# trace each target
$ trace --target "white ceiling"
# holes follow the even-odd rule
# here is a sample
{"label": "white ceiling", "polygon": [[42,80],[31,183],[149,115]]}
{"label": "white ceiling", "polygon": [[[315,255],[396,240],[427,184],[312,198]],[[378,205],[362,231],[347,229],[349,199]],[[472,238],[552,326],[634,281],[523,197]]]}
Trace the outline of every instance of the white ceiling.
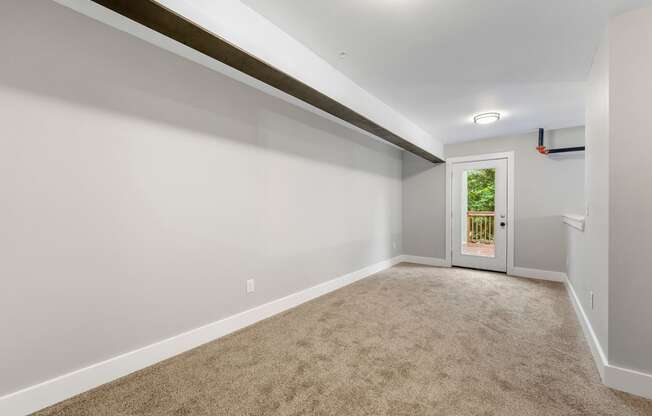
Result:
{"label": "white ceiling", "polygon": [[[652,0],[332,0],[325,1],[288,0],[241,0],[246,4],[315,52],[361,86],[445,143],[449,143],[526,131],[539,127],[556,128],[584,125],[584,83],[589,71],[593,55],[604,31],[608,16],[641,6],[652,4]],[[502,121],[486,126],[473,125],[472,117],[475,113],[497,111],[503,115]],[[346,52],[346,57],[340,58],[340,52]]]}

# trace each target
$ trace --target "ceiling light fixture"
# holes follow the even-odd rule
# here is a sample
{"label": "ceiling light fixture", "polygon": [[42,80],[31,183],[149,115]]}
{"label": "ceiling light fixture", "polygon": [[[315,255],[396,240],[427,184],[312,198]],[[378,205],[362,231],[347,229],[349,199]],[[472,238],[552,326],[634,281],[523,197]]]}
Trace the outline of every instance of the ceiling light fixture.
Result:
{"label": "ceiling light fixture", "polygon": [[500,120],[500,113],[494,112],[488,112],[490,113],[485,113],[479,114],[473,117],[474,123],[483,125],[486,124],[490,124]]}

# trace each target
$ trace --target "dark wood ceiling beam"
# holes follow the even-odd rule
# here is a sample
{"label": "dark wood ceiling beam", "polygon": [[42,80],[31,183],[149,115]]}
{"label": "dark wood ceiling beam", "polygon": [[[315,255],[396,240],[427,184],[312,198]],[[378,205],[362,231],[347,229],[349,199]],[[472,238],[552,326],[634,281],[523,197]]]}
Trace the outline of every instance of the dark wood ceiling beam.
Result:
{"label": "dark wood ceiling beam", "polygon": [[405,139],[304,83],[262,61],[223,39],[172,11],[153,0],[90,0],[117,13],[223,63],[353,125],[395,145],[434,163],[443,163],[441,159],[424,149]]}

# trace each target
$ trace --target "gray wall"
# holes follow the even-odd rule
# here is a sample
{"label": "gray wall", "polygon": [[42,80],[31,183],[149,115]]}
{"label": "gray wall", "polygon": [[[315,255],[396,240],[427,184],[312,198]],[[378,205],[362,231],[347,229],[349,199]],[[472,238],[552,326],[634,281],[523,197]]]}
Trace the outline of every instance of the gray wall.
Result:
{"label": "gray wall", "polygon": [[[525,134],[446,145],[445,150],[446,158],[450,157],[509,151],[515,151],[516,222],[515,235],[515,266],[554,271],[566,271],[565,235],[561,217],[562,213],[578,213],[583,211],[584,163],[582,154],[555,158],[542,156],[536,152],[537,132]],[[406,254],[441,258],[445,258],[445,184],[444,179],[445,167],[428,165],[418,158],[405,154],[403,170],[404,250]],[[578,127],[547,132],[546,145],[552,147],[582,145],[584,141],[584,128]]]}
{"label": "gray wall", "polygon": [[[652,71],[652,7],[624,14],[611,20],[608,32],[595,56],[589,79],[586,122],[587,150],[586,180],[588,213],[585,233],[569,230],[569,278],[578,296],[610,364],[652,374],[652,310],[649,297],[652,292],[652,282],[646,249],[652,230],[652,185],[649,172],[652,161],[651,121],[648,112],[652,86],[650,75]],[[590,303],[590,292],[596,297],[593,310]]]}
{"label": "gray wall", "polygon": [[[605,39],[596,54],[589,77],[586,110],[586,206],[588,210],[584,233],[574,229],[568,229],[568,256],[569,260],[568,277],[594,330],[604,352],[608,355],[608,316],[609,304],[608,299],[609,217],[609,50],[608,39]],[[591,291],[594,295],[594,307],[591,309]]]}
{"label": "gray wall", "polygon": [[618,16],[610,25],[611,41],[610,66],[611,88],[610,106],[611,120],[611,143],[609,156],[610,204],[609,221],[610,243],[609,270],[609,359],[611,364],[652,374],[652,275],[649,256],[650,237],[652,233],[652,176],[650,172],[652,165],[652,119],[650,115],[650,98],[652,94],[652,7]]}
{"label": "gray wall", "polygon": [[[0,72],[1,121],[0,184],[3,200],[0,206],[0,317],[0,396],[225,317],[397,255],[401,252],[401,152],[159,49],[46,0],[6,0],[0,3],[0,46],[4,54]],[[256,278],[256,293],[245,296],[245,279]]]}
{"label": "gray wall", "polygon": [[441,259],[445,258],[445,164],[435,165],[415,155],[403,152],[403,248],[404,254],[426,257],[432,257]]}

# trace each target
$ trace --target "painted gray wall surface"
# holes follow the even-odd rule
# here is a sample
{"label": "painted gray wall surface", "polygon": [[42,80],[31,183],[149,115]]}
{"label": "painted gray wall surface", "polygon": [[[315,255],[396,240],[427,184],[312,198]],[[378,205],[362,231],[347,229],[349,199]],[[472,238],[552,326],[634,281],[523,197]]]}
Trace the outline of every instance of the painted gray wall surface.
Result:
{"label": "painted gray wall surface", "polygon": [[[568,254],[569,262],[568,277],[594,330],[604,352],[608,355],[608,321],[609,307],[608,294],[609,276],[608,272],[609,254],[609,96],[609,43],[606,36],[595,56],[588,82],[586,113],[586,207],[588,211],[585,222],[584,233],[574,229],[568,229]],[[594,309],[591,308],[591,292],[594,292]],[[587,213],[583,210],[577,213]]]}
{"label": "painted gray wall surface", "polygon": [[[0,274],[3,283],[0,293],[0,396],[222,318],[390,258],[401,252],[401,153],[395,149],[159,49],[46,0],[6,0],[0,3],[0,46],[4,54],[0,72],[0,101],[2,126],[0,160]],[[245,279],[256,278],[256,293],[245,296]]]}
{"label": "painted gray wall surface", "polygon": [[405,254],[424,257],[445,258],[445,164],[436,165],[404,151],[403,156],[403,250]]}
{"label": "painted gray wall surface", "polygon": [[[584,162],[582,153],[555,158],[543,156],[536,152],[537,132],[526,134],[467,142],[445,146],[446,158],[451,157],[510,151],[515,151],[516,188],[515,203],[516,216],[515,233],[515,266],[554,271],[566,271],[565,235],[561,215],[565,213],[579,213],[583,211],[584,197]],[[404,180],[403,199],[403,240],[405,254],[445,258],[445,166],[429,166],[417,158],[404,155],[403,176]],[[584,128],[576,128],[547,131],[546,145],[550,147],[576,146],[584,144]]]}
{"label": "painted gray wall surface", "polygon": [[648,249],[652,232],[652,173],[652,119],[650,115],[650,99],[652,92],[652,8],[646,8],[619,16],[610,25],[611,41],[610,67],[611,87],[610,111],[611,117],[611,142],[609,158],[610,199],[609,314],[609,359],[612,364],[652,374],[652,274]]}

